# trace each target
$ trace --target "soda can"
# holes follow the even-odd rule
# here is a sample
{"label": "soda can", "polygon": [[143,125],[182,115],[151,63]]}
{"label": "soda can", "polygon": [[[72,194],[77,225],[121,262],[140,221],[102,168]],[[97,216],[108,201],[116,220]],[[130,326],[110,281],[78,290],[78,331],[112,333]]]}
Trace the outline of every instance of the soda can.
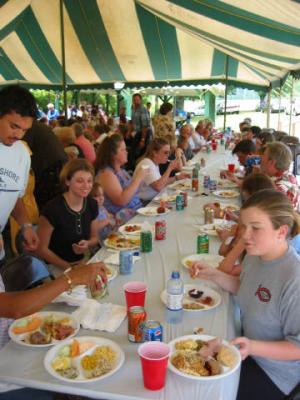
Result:
{"label": "soda can", "polygon": [[204,218],[205,224],[213,224],[214,222],[214,210],[212,208],[208,207],[207,206],[204,210]]}
{"label": "soda can", "polygon": [[225,139],[222,137],[220,141],[220,144],[223,145],[225,144]]}
{"label": "soda can", "polygon": [[197,254],[209,253],[209,238],[207,234],[199,234],[197,237]]}
{"label": "soda can", "polygon": [[187,192],[181,192],[179,193],[183,196],[184,202],[184,207],[185,209],[188,205],[188,196]]}
{"label": "soda can", "polygon": [[211,147],[209,143],[207,146],[207,150],[206,150],[208,154],[211,153]]}
{"label": "soda can", "polygon": [[193,178],[192,181],[192,191],[198,192],[199,186],[199,179],[197,178]]}
{"label": "soda can", "polygon": [[166,221],[164,220],[160,220],[155,222],[155,239],[158,240],[165,240],[166,238]]}
{"label": "soda can", "polygon": [[131,274],[133,271],[133,255],[132,251],[124,250],[120,250],[119,255],[119,268],[120,274],[124,275]]}
{"label": "soda can", "polygon": [[143,325],[143,342],[150,341],[163,341],[163,330],[162,326],[159,321],[147,320]]}
{"label": "soda can", "polygon": [[152,250],[152,233],[149,229],[149,231],[141,231],[140,236],[140,244],[141,252],[151,252]]}
{"label": "soda can", "polygon": [[176,211],[180,211],[184,209],[184,199],[182,195],[180,194],[176,196]]}
{"label": "soda can", "polygon": [[203,184],[204,188],[208,189],[209,187],[210,180],[210,176],[209,175],[205,175],[203,179]]}
{"label": "soda can", "polygon": [[217,181],[215,180],[210,180],[209,187],[210,192],[213,192],[217,190]]}
{"label": "soda can", "polygon": [[201,158],[201,166],[203,169],[206,165],[206,162],[204,158]]}
{"label": "soda can", "polygon": [[143,326],[147,316],[145,309],[141,306],[133,306],[129,308],[128,315],[128,340],[132,342],[139,343],[141,343],[143,339]]}

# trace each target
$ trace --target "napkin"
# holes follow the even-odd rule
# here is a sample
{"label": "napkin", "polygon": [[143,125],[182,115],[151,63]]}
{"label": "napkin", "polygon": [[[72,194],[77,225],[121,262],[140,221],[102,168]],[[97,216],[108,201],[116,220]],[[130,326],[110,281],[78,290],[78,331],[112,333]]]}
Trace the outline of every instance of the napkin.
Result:
{"label": "napkin", "polygon": [[[105,257],[104,263],[108,264],[117,265],[119,266],[119,252],[113,252],[113,253],[106,258]],[[134,254],[133,259],[133,263],[134,263],[142,258],[139,256],[135,256]],[[138,255],[138,252],[137,253]]]}
{"label": "napkin", "polygon": [[116,331],[123,321],[127,314],[126,307],[109,303],[100,303],[95,300],[91,299],[87,299],[77,310],[71,314],[77,319],[84,329],[102,330],[103,331],[112,332]]}
{"label": "napkin", "polygon": [[64,302],[71,306],[80,306],[87,298],[87,287],[84,285],[79,285],[75,287],[72,290],[71,295],[66,292],[61,293],[61,294],[56,298],[51,302]]}

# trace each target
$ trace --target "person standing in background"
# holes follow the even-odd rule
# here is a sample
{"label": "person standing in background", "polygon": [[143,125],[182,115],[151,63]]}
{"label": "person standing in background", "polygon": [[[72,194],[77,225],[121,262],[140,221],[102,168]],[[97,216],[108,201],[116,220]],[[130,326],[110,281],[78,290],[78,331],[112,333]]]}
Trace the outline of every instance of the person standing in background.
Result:
{"label": "person standing in background", "polygon": [[132,121],[136,134],[135,134],[131,150],[129,154],[128,167],[133,170],[135,167],[136,160],[142,156],[145,152],[148,145],[151,140],[152,136],[151,123],[149,112],[142,102],[142,97],[139,93],[135,93],[132,98]]}

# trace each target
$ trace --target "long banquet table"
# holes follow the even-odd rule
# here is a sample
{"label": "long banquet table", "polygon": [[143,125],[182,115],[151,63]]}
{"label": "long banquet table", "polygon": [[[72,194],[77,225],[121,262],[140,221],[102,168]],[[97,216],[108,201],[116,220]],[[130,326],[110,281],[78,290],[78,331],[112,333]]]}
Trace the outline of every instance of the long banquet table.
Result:
{"label": "long banquet table", "polygon": [[[121,369],[111,376],[97,382],[76,384],[63,382],[54,378],[48,374],[43,365],[46,349],[32,349],[9,342],[0,353],[0,381],[23,386],[79,395],[97,399],[110,399],[131,400],[135,399],[174,400],[231,400],[235,400],[239,376],[239,370],[227,377],[209,382],[201,382],[181,377],[168,370],[166,387],[159,391],[144,390],[139,359],[137,353],[138,344],[127,341],[127,320],[124,321],[115,333],[86,330],[81,329],[78,335],[98,336],[107,337],[119,344],[125,352],[125,362]],[[236,336],[237,325],[235,315],[234,299],[212,283],[201,281],[219,292],[223,300],[219,307],[206,312],[183,312],[181,323],[170,323],[164,304],[160,301],[160,295],[164,288],[172,270],[179,269],[184,283],[197,283],[190,278],[187,270],[181,266],[181,260],[184,256],[196,253],[196,238],[199,231],[194,225],[203,223],[202,205],[217,198],[210,196],[195,196],[190,192],[191,198],[187,209],[183,211],[173,211],[163,217],[167,222],[167,239],[163,241],[154,241],[152,253],[141,253],[141,260],[134,264],[134,271],[132,275],[118,275],[109,285],[109,294],[101,301],[125,305],[123,286],[125,282],[132,280],[145,281],[148,287],[145,307],[149,318],[162,322],[164,333],[164,341],[168,342],[176,337],[193,333],[193,328],[201,326],[204,333],[214,335],[229,340]],[[195,158],[205,158],[207,172],[214,177],[219,176],[219,169],[225,166],[230,159],[230,154],[224,148],[210,154],[200,152]],[[72,312],[76,308],[56,303],[48,306],[47,310],[66,311]],[[217,254],[219,243],[218,238],[210,237],[210,254]],[[109,253],[104,247],[93,258],[102,261]],[[146,219],[152,224],[156,218],[137,215],[132,221],[141,222]],[[240,199],[231,199],[230,203],[237,203]],[[204,190],[201,181],[200,193]]]}

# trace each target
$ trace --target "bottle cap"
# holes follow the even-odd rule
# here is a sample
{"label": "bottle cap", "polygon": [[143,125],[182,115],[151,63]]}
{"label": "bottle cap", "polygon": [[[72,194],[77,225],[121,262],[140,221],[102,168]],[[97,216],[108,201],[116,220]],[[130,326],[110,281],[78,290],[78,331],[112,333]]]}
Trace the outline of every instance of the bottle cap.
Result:
{"label": "bottle cap", "polygon": [[180,275],[179,271],[173,271],[171,277],[173,279],[179,279],[180,277]]}

